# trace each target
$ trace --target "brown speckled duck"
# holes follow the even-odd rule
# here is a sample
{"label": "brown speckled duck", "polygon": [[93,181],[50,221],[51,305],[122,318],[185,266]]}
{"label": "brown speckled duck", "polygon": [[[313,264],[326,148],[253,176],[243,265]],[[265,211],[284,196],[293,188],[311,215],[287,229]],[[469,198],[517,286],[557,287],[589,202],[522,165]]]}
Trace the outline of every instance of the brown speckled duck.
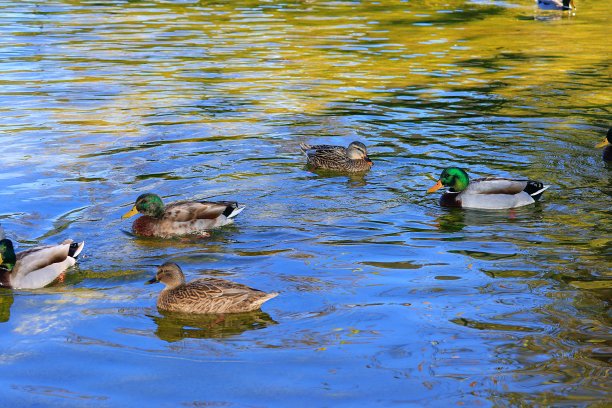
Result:
{"label": "brown speckled duck", "polygon": [[596,145],[596,148],[602,148],[604,149],[602,155],[603,160],[607,162],[612,162],[612,128],[609,128],[607,135],[604,139],[603,141]]}
{"label": "brown speckled duck", "polygon": [[184,275],[181,269],[176,263],[167,262],[159,267],[155,277],[148,281],[149,284],[160,282],[166,285],[158,297],[157,306],[159,310],[174,312],[202,314],[240,313],[253,311],[259,309],[264,302],[277,296],[279,293],[266,293],[238,283],[216,278],[202,278],[186,283]]}
{"label": "brown speckled duck", "polygon": [[307,157],[307,163],[313,170],[327,170],[343,172],[364,172],[368,170],[372,167],[373,163],[368,156],[366,147],[362,142],[354,141],[346,148],[341,146],[327,145],[310,145],[302,143],[300,146]]}
{"label": "brown speckled duck", "polygon": [[34,289],[41,288],[51,283],[69,267],[75,265],[77,257],[84,247],[84,242],[77,243],[70,240],[66,240],[60,244],[32,248],[16,254],[11,240],[3,238],[0,242],[0,287],[19,289]]}
{"label": "brown speckled duck", "polygon": [[179,201],[165,205],[157,194],[145,193],[138,197],[132,209],[121,218],[128,218],[138,213],[144,214],[134,221],[132,228],[133,233],[140,236],[149,237],[170,238],[191,235],[202,237],[211,235],[206,231],[211,229],[232,223],[234,218],[243,210],[245,206],[239,206],[237,202]]}

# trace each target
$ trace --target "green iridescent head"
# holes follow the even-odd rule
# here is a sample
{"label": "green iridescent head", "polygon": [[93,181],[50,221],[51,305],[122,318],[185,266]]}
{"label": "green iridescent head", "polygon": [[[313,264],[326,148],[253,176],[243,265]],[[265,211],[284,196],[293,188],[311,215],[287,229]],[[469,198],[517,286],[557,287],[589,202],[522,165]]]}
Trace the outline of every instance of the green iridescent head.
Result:
{"label": "green iridescent head", "polygon": [[128,218],[138,213],[156,218],[161,218],[163,215],[165,207],[161,199],[158,195],[150,193],[146,193],[139,196],[136,201],[132,209],[127,213],[122,216],[123,219]]}
{"label": "green iridescent head", "polygon": [[427,190],[428,194],[436,191],[444,186],[450,187],[450,191],[460,192],[466,189],[469,183],[469,177],[465,171],[457,167],[449,167],[444,170],[441,175],[436,185]]}
{"label": "green iridescent head", "polygon": [[16,257],[14,249],[12,242],[8,239],[2,239],[0,242],[0,265],[1,265],[9,269],[12,269],[16,262]]}

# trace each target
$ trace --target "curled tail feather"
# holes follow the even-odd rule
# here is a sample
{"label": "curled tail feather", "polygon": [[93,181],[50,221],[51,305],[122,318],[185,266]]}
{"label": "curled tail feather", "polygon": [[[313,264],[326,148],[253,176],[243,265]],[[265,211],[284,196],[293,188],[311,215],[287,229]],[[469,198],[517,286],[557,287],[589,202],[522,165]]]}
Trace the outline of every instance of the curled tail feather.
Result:
{"label": "curled tail feather", "polygon": [[548,189],[551,185],[544,185],[543,183],[536,181],[529,180],[524,190],[526,192],[536,201],[538,201],[541,197],[544,191]]}
{"label": "curled tail feather", "polygon": [[247,207],[245,206],[238,206],[238,204],[236,204],[236,207],[232,207],[232,209],[230,213],[225,216],[229,219],[231,219],[235,217]]}

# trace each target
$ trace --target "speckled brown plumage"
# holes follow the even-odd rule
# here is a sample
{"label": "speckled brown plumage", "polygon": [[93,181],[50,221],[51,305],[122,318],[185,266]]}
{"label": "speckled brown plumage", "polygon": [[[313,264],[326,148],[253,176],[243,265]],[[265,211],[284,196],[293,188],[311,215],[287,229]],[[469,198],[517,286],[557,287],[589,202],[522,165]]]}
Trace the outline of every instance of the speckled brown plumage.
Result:
{"label": "speckled brown plumage", "polygon": [[217,278],[203,278],[187,283],[179,266],[174,263],[168,262],[160,266],[155,277],[148,283],[163,282],[166,286],[158,296],[157,305],[158,309],[166,311],[186,313],[204,314],[219,313],[237,313],[253,311],[259,309],[264,302],[277,296],[279,293],[268,293],[240,284]]}
{"label": "speckled brown plumage", "polygon": [[300,146],[307,157],[307,162],[308,166],[315,170],[327,170],[345,172],[363,172],[369,170],[373,164],[367,154],[366,146],[360,142],[353,142],[346,148],[341,146],[327,145],[315,145],[301,144]]}

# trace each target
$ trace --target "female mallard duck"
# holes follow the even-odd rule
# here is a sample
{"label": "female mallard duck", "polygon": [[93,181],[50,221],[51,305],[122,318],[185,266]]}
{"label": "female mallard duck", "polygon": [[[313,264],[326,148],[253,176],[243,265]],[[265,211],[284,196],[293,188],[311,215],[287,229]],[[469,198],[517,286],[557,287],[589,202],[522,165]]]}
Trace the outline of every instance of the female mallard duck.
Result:
{"label": "female mallard duck", "polygon": [[527,180],[516,180],[504,178],[496,178],[492,177],[474,180],[470,182],[467,173],[462,169],[455,167],[450,167],[443,171],[436,185],[427,190],[428,194],[434,192],[445,186],[451,187],[440,197],[440,205],[447,207],[456,207],[482,209],[505,209],[519,207],[531,204],[538,200],[544,191],[549,187],[537,181]]}
{"label": "female mallard duck", "polygon": [[84,247],[84,242],[76,243],[68,239],[58,245],[37,247],[15,254],[12,242],[8,239],[1,239],[0,244],[0,287],[19,289],[34,289],[41,288],[52,282],[69,267],[75,265],[77,257]]}
{"label": "female mallard duck", "polygon": [[612,161],[612,128],[610,128],[607,133],[607,136],[605,137],[603,141],[596,145],[596,148],[604,148],[602,156],[604,161],[608,161],[608,162]]}
{"label": "female mallard duck", "polygon": [[559,10],[563,11],[575,9],[576,8],[573,0],[536,0],[538,7],[543,10]]}
{"label": "female mallard duck", "polygon": [[302,143],[300,146],[307,157],[307,164],[314,169],[350,172],[363,172],[368,170],[372,167],[373,163],[368,156],[366,147],[362,142],[354,141],[346,148],[341,146],[327,145],[310,145]]}
{"label": "female mallard duck", "polygon": [[217,278],[202,278],[186,283],[184,275],[181,269],[176,263],[167,262],[159,267],[155,277],[146,282],[148,284],[160,282],[166,285],[157,299],[157,307],[161,310],[175,312],[205,314],[232,313],[250,312],[259,309],[264,302],[277,296],[279,293],[268,293],[250,288],[244,285]]}
{"label": "female mallard duck", "polygon": [[139,196],[131,210],[122,216],[123,219],[128,218],[138,213],[144,214],[134,221],[132,228],[133,233],[138,236],[168,238],[189,235],[195,235],[206,237],[210,235],[206,230],[232,223],[234,218],[243,210],[245,206],[240,206],[235,202],[179,201],[171,203],[165,206],[158,195],[147,193]]}

